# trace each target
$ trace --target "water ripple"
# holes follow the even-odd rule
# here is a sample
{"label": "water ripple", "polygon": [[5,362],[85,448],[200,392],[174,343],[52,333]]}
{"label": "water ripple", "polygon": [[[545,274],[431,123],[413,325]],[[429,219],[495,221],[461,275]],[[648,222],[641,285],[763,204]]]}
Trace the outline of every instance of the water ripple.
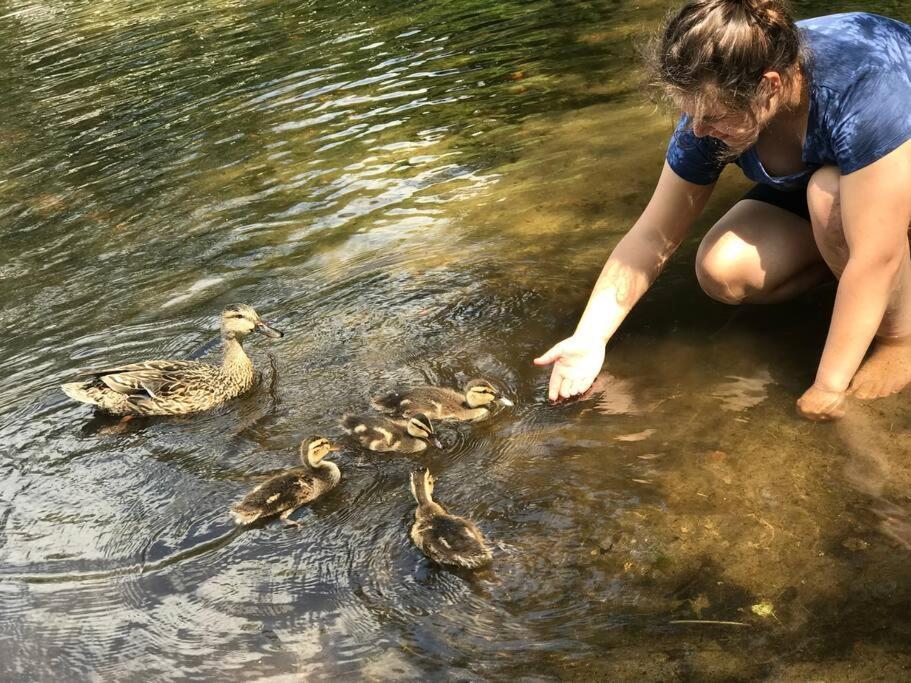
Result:
{"label": "water ripple", "polygon": [[[721,617],[748,611],[755,593],[798,585],[795,615],[873,613],[843,600],[843,585],[890,585],[901,603],[898,561],[876,546],[862,562],[838,564],[826,538],[854,512],[830,473],[831,451],[790,421],[793,344],[763,363],[741,337],[726,345],[701,333],[724,315],[708,304],[668,305],[660,290],[612,343],[610,371],[586,399],[552,407],[543,400],[547,376],[529,360],[572,327],[605,254],[648,196],[651,166],[659,167],[666,125],[636,107],[631,45],[660,13],[662,3],[419,3],[399,7],[335,0],[325,3],[202,1],[54,3],[13,0],[0,14],[4,74],[0,134],[3,252],[0,256],[0,355],[0,677],[14,680],[153,679],[483,679],[578,676],[618,678],[604,652],[626,651],[650,665],[659,650],[680,668],[624,670],[627,678],[672,678],[675,672],[706,673],[689,656],[701,641],[663,631],[669,615],[709,601]],[[203,415],[116,423],[68,400],[57,388],[82,368],[157,357],[217,359],[217,313],[235,301],[248,303],[287,334],[283,340],[247,342],[260,379],[253,392]],[[360,450],[339,428],[342,413],[367,411],[372,394],[427,382],[456,388],[475,375],[487,377],[517,403],[476,425],[439,425],[444,448],[413,457]],[[227,509],[265,475],[296,465],[299,441],[323,433],[344,447],[334,456],[344,474],[338,488],[294,515],[302,527],[285,529],[276,519],[237,529]],[[407,479],[417,465],[434,470],[440,502],[477,522],[495,549],[492,568],[474,573],[443,570],[422,557],[407,535],[415,510]],[[758,624],[750,636],[720,645],[775,663],[782,646],[774,625]],[[830,624],[784,614],[789,643],[811,641]],[[753,518],[774,527],[792,519],[797,531],[750,534]],[[645,319],[674,330],[678,342],[663,345]],[[667,289],[686,289],[685,266],[666,275]],[[749,563],[785,568],[771,580]],[[898,501],[882,476],[875,496]],[[880,635],[900,624],[869,618]],[[617,441],[618,436],[648,433],[645,441]],[[751,552],[754,537],[774,544]]]}

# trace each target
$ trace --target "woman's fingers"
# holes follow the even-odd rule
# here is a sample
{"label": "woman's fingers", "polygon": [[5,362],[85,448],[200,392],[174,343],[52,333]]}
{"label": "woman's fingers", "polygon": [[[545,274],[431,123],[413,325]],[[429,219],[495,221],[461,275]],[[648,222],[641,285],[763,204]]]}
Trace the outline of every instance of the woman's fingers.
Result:
{"label": "woman's fingers", "polygon": [[586,392],[591,386],[595,378],[588,379],[587,377],[583,379],[576,379],[573,384],[572,391],[575,396],[580,396]]}
{"label": "woman's fingers", "polygon": [[579,382],[564,374],[561,368],[557,367],[552,373],[548,392],[548,397],[551,402],[555,402],[563,399],[570,398],[580,393],[579,388]]}
{"label": "woman's fingers", "polygon": [[601,361],[598,357],[598,350],[593,343],[572,337],[563,340],[534,360],[535,365],[541,366],[553,364],[548,390],[548,399],[553,402],[582,394],[590,387],[597,372],[591,373],[591,367],[597,364],[600,371]]}
{"label": "woman's fingers", "polygon": [[814,385],[803,394],[797,401],[797,411],[804,417],[811,420],[824,421],[839,419],[845,415],[845,395],[841,392],[834,392],[819,388]]}
{"label": "woman's fingers", "polygon": [[541,366],[549,365],[558,359],[560,355],[562,342],[552,347],[538,358],[533,359],[533,363],[536,365]]}
{"label": "woman's fingers", "polygon": [[581,394],[583,390],[584,381],[579,379],[580,378],[575,378],[572,383],[570,389],[572,396],[577,396]]}
{"label": "woman's fingers", "polygon": [[564,374],[563,369],[558,364],[554,369],[551,375],[548,391],[548,397],[551,402],[555,402],[573,395],[572,390],[573,380]]}
{"label": "woman's fingers", "polygon": [[554,367],[550,379],[548,391],[548,399],[552,402],[558,401],[561,384],[563,379],[562,373],[558,367]]}

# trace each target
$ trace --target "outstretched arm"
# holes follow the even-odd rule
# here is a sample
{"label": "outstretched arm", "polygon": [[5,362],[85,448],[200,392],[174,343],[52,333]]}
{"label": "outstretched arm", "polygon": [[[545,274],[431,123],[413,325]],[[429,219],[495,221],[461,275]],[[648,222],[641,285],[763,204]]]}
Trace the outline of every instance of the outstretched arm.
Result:
{"label": "outstretched arm", "polygon": [[685,237],[711,195],[714,185],[698,185],[682,180],[666,162],[656,188],[646,208],[630,230],[615,247],[598,278],[585,310],[572,336],[560,342],[534,361],[539,366],[554,364],[547,397],[553,401],[580,394],[590,387],[602,366],[606,344],[629,312],[647,290]]}
{"label": "outstretched arm", "polygon": [[888,309],[899,309],[909,305],[908,299],[911,295],[908,231],[911,215],[911,142],[907,142],[890,154],[862,169],[841,177],[839,189],[844,236],[848,249],[848,260],[839,282],[831,323],[814,384],[798,401],[798,410],[806,417],[813,419],[832,419],[842,415],[844,394],[860,364]]}

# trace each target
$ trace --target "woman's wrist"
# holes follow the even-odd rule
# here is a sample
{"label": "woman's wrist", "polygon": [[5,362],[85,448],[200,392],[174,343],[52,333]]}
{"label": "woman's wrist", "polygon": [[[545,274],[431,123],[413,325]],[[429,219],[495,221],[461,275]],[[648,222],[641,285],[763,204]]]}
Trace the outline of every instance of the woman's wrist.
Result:
{"label": "woman's wrist", "polygon": [[610,336],[604,331],[595,327],[585,326],[581,324],[576,329],[572,336],[578,339],[593,343],[598,343],[605,346]]}
{"label": "woman's wrist", "polygon": [[850,382],[849,380],[843,381],[839,381],[834,378],[820,377],[818,375],[813,384],[813,387],[820,390],[832,393],[844,393],[846,392]]}

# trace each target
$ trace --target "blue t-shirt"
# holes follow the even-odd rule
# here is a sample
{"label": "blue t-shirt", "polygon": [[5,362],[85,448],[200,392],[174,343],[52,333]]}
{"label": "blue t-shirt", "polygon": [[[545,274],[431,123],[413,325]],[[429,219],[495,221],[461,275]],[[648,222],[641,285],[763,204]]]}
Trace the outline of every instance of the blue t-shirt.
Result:
{"label": "blue t-shirt", "polygon": [[[749,179],[785,190],[804,188],[814,170],[823,165],[835,165],[846,175],[882,158],[911,138],[911,26],[889,18],[867,13],[847,13],[826,16],[796,22],[804,43],[809,49],[809,116],[802,157],[807,169],[794,175],[775,177],[765,172],[754,147],[750,148],[734,160]],[[716,181],[726,162],[722,160],[724,144],[713,137],[696,137],[683,116],[672,137],[667,154],[668,164],[682,179],[705,186]]]}

